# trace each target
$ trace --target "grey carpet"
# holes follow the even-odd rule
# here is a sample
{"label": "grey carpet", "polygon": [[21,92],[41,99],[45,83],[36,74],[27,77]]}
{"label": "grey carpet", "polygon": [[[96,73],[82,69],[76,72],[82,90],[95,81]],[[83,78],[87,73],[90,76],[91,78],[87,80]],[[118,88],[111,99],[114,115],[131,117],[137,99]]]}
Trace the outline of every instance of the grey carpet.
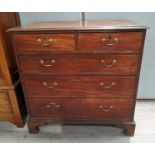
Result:
{"label": "grey carpet", "polygon": [[30,142],[42,143],[40,142],[49,143],[76,143],[74,142],[81,143],[114,143],[130,143],[139,142],[143,143],[148,142],[155,142],[155,102],[146,102],[138,101],[137,103],[135,115],[136,127],[135,135],[134,137],[130,137],[124,136],[121,129],[113,127],[101,126],[91,126],[77,125],[79,126],[71,125],[64,126],[58,125],[48,125],[40,127],[40,133],[38,134],[29,134],[27,129],[27,125],[26,124],[24,128],[15,128],[17,127],[8,122],[0,122],[0,142],[3,143],[11,142],[12,144],[13,142],[20,143],[24,142],[26,143]]}

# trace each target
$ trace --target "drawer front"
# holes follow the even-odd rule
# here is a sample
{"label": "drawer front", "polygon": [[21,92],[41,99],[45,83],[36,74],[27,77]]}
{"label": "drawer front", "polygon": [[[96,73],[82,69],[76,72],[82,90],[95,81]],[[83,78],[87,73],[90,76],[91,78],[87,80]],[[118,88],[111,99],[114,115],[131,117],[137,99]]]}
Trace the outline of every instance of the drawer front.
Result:
{"label": "drawer front", "polygon": [[0,92],[0,114],[8,114],[12,113],[12,112],[10,104],[9,96],[8,96],[7,92]]}
{"label": "drawer front", "polygon": [[100,51],[104,52],[104,51],[119,52],[127,52],[134,51],[139,52],[142,50],[143,34],[142,32],[130,32],[114,33],[110,32],[112,33],[87,33],[79,34],[79,49],[82,51],[92,51],[96,52]]}
{"label": "drawer front", "polygon": [[17,52],[21,52],[26,50],[27,52],[40,51],[40,52],[45,51],[57,51],[55,52],[62,51],[73,51],[75,47],[74,35],[72,34],[16,34],[15,37],[15,42],[17,50]]}
{"label": "drawer front", "polygon": [[27,76],[23,77],[23,80],[25,87],[26,94],[29,96],[42,96],[61,97],[96,97],[117,98],[130,98],[135,96],[136,87],[136,83],[137,79],[135,76]]}
{"label": "drawer front", "polygon": [[77,119],[88,119],[94,120],[98,119],[101,120],[105,120],[120,121],[120,120],[124,121],[128,121],[132,119],[132,110],[134,105],[134,101],[131,99],[112,99],[92,98],[28,98],[28,100],[30,112],[31,117],[42,118],[47,118],[45,117],[52,118],[58,118],[66,120]]}
{"label": "drawer front", "polygon": [[21,56],[19,57],[20,65],[22,73],[29,74],[40,74],[57,75],[55,74],[64,75],[79,74],[83,75],[102,74],[118,74],[116,75],[125,74],[137,74],[137,72],[139,64],[139,55],[132,55],[130,54],[126,55],[106,54],[58,54],[60,55],[54,54],[50,54],[46,55],[27,55]]}

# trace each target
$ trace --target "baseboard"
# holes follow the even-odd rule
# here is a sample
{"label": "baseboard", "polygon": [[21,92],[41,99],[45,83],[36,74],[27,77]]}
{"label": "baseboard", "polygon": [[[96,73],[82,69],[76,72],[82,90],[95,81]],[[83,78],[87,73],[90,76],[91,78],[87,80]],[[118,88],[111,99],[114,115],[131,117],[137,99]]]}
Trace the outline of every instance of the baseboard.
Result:
{"label": "baseboard", "polygon": [[155,103],[155,99],[148,99],[144,98],[146,99],[138,98],[137,101],[152,101],[150,102],[154,101]]}

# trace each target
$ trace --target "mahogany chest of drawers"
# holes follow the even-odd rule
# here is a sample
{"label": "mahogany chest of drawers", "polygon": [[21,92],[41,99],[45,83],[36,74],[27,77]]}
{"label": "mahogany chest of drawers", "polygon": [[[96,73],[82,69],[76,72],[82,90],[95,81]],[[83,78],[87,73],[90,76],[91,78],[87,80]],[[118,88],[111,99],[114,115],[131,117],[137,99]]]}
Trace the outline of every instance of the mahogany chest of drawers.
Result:
{"label": "mahogany chest of drawers", "polygon": [[115,21],[104,21],[70,22],[43,22],[35,23],[20,27],[17,27],[9,30],[12,34],[12,38],[21,78],[29,114],[28,128],[30,133],[37,133],[39,126],[48,123],[79,124],[89,124],[112,125],[120,127],[124,129],[126,135],[134,135],[135,126],[134,119],[134,113],[139,76],[146,29],[146,27],[127,20],[119,20]]}

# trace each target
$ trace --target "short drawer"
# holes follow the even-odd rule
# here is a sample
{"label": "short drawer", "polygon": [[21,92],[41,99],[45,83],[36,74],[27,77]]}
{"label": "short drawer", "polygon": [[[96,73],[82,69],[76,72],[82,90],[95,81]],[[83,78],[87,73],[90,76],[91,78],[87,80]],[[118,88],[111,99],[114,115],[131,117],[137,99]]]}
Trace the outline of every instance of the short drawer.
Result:
{"label": "short drawer", "polygon": [[130,99],[113,99],[93,98],[28,98],[28,101],[30,112],[31,117],[38,118],[59,118],[63,120],[81,119],[94,120],[105,120],[110,121],[108,120],[117,121],[130,121],[132,118],[132,112],[134,104],[134,100]]}
{"label": "short drawer", "polygon": [[125,75],[129,75],[133,74],[136,75],[139,67],[139,55],[129,54],[124,55],[112,54],[93,54],[89,53],[91,54],[59,54],[33,55],[23,55],[19,57],[19,59],[21,70],[23,74],[36,74],[57,75],[71,75],[75,74],[82,75],[97,75],[95,74],[103,75],[107,74],[116,75],[120,75],[124,74]]}
{"label": "short drawer", "polygon": [[116,33],[114,32],[110,32],[108,33],[83,33],[79,34],[79,50],[85,52],[85,51],[102,52],[111,52],[115,53],[120,52],[126,52],[124,53],[131,52],[141,52],[142,48],[143,38],[143,33],[141,32],[120,32]]}
{"label": "short drawer", "polygon": [[0,114],[8,114],[12,113],[11,105],[9,97],[7,91],[3,90],[5,91],[0,90]]}
{"label": "short drawer", "polygon": [[41,96],[62,97],[97,97],[116,98],[131,98],[135,96],[136,86],[137,79],[136,76],[24,76],[23,79],[24,84],[26,93],[29,96]]}
{"label": "short drawer", "polygon": [[57,51],[55,52],[62,51],[73,51],[75,47],[74,34],[16,34],[14,37],[15,41],[16,49],[17,47],[17,52],[21,52],[25,51],[30,52],[37,51],[41,52],[44,51]]}

